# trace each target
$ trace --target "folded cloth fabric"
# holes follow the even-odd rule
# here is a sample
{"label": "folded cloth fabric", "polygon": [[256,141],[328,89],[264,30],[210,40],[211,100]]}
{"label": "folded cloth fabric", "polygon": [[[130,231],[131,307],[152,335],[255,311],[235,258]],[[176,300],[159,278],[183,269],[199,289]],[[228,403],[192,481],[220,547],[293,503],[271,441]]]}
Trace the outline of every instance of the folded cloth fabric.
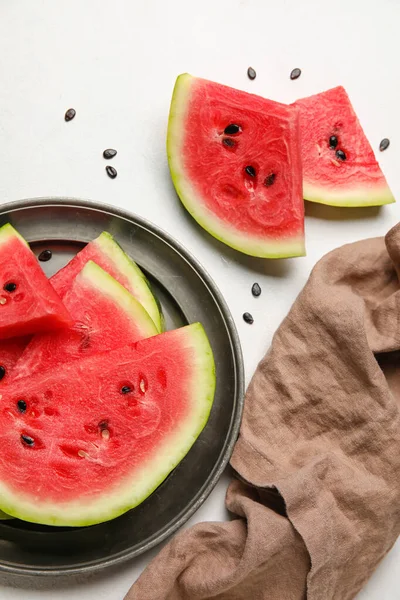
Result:
{"label": "folded cloth fabric", "polygon": [[325,256],[315,267],[308,282],[275,335],[270,350],[259,365],[247,392],[241,431],[231,462],[238,476],[229,486],[226,502],[235,519],[227,523],[202,523],[176,536],[150,564],[126,596],[126,600],[349,600],[353,598],[394,543],[400,532],[400,287],[400,223],[383,238],[371,239],[345,246]]}

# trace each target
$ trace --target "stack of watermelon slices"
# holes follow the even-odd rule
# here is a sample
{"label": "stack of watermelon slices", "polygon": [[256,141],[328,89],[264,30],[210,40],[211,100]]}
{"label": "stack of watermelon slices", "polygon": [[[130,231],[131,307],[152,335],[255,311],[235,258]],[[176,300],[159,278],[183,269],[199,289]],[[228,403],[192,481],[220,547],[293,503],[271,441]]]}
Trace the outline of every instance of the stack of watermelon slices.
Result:
{"label": "stack of watermelon slices", "polygon": [[214,398],[215,371],[212,351],[203,327],[198,323],[163,333],[163,319],[160,308],[141,270],[106,232],[90,243],[65,267],[48,281],[26,242],[9,224],[0,229],[0,262],[5,303],[0,305],[1,362],[4,373],[0,388],[0,510],[0,518],[14,517],[45,525],[84,526],[112,519],[141,503],[167,476],[187,453],[206,424]]}
{"label": "stack of watermelon slices", "polygon": [[335,206],[378,206],[395,201],[344,88],[340,87],[286,105],[183,73],[177,78],[171,104],[168,129],[167,150],[171,176],[182,203],[202,227],[217,239],[238,250],[257,257],[278,258],[305,255],[303,199]]}

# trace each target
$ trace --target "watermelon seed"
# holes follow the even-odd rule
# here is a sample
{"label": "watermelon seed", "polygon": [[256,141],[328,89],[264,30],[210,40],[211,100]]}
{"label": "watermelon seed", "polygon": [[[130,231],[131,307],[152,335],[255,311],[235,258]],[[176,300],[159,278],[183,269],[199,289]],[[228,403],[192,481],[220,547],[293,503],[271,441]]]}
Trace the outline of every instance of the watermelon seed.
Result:
{"label": "watermelon seed", "polygon": [[5,297],[1,296],[0,299],[0,305],[2,305],[6,304],[7,300]]}
{"label": "watermelon seed", "polygon": [[335,149],[337,147],[338,143],[338,139],[335,135],[331,135],[329,139],[329,147],[333,149]]}
{"label": "watermelon seed", "polygon": [[110,437],[110,433],[108,429],[103,429],[101,433],[103,439],[108,440]]}
{"label": "watermelon seed", "polygon": [[251,324],[253,324],[254,320],[253,316],[248,312],[245,312],[243,315],[243,319],[246,323]]}
{"label": "watermelon seed", "polygon": [[256,77],[256,72],[253,67],[249,67],[247,71],[247,74],[250,80],[254,80]]}
{"label": "watermelon seed", "polygon": [[75,109],[71,108],[67,110],[64,117],[66,122],[70,121],[71,120],[75,117],[76,113]]}
{"label": "watermelon seed", "polygon": [[297,68],[296,68],[292,70],[290,74],[290,79],[293,80],[294,80],[300,77],[301,73],[301,69]]}
{"label": "watermelon seed", "polygon": [[223,144],[227,147],[231,148],[235,147],[236,143],[235,141],[229,138],[224,138],[223,140]]}
{"label": "watermelon seed", "polygon": [[390,144],[390,140],[387,138],[385,138],[381,140],[379,147],[379,149],[381,152],[386,150],[389,146]]}
{"label": "watermelon seed", "polygon": [[8,292],[14,292],[16,290],[17,286],[15,283],[11,282],[5,284],[3,289]]}
{"label": "watermelon seed", "polygon": [[104,150],[103,155],[104,158],[108,160],[111,159],[117,155],[117,150],[109,148],[109,149]]}
{"label": "watermelon seed", "polygon": [[25,413],[27,409],[27,405],[25,401],[21,399],[17,401],[17,407],[20,413]]}
{"label": "watermelon seed", "polygon": [[0,365],[0,382],[3,379],[6,373],[6,370],[4,366]]}
{"label": "watermelon seed", "polygon": [[224,133],[224,134],[229,135],[234,135],[240,132],[241,132],[241,128],[239,125],[235,124],[230,124],[225,128]]}
{"label": "watermelon seed", "polygon": [[108,428],[108,421],[106,420],[104,420],[99,423],[99,427],[101,431]]}
{"label": "watermelon seed", "polygon": [[256,176],[256,172],[253,166],[250,165],[245,167],[245,171],[250,177],[254,177]]}
{"label": "watermelon seed", "polygon": [[252,287],[252,294],[254,297],[258,297],[261,295],[261,291],[262,291],[260,286],[258,283],[254,283]]}
{"label": "watermelon seed", "polygon": [[110,166],[107,166],[106,169],[107,174],[111,179],[115,179],[117,176],[117,171],[114,167]]}
{"label": "watermelon seed", "polygon": [[131,392],[132,390],[131,386],[125,385],[123,386],[122,387],[120,391],[122,394],[126,394]]}
{"label": "watermelon seed", "polygon": [[346,159],[346,155],[344,151],[339,149],[340,150],[337,150],[335,154],[338,159],[342,161],[345,161]]}
{"label": "watermelon seed", "polygon": [[274,173],[270,173],[265,179],[264,184],[267,188],[268,187],[272,186],[276,178],[276,174]]}
{"label": "watermelon seed", "polygon": [[35,443],[34,439],[31,437],[24,434],[21,434],[21,441],[28,446],[33,447]]}
{"label": "watermelon seed", "polygon": [[145,381],[142,379],[141,378],[139,386],[141,391],[144,393],[145,393],[146,389],[145,385]]}
{"label": "watermelon seed", "polygon": [[79,450],[77,454],[78,454],[79,457],[84,458],[88,458],[89,456],[85,451],[81,450]]}
{"label": "watermelon seed", "polygon": [[42,262],[46,262],[50,260],[52,257],[52,251],[48,249],[44,249],[40,254],[39,253],[38,260]]}

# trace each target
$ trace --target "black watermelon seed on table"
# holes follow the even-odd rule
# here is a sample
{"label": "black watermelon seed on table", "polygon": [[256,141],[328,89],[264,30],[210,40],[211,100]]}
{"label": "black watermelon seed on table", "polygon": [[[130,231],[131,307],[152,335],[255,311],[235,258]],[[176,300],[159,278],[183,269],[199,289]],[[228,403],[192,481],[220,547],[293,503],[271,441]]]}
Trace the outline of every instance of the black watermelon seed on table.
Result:
{"label": "black watermelon seed on table", "polygon": [[251,324],[253,324],[254,320],[253,316],[248,312],[245,312],[243,315],[243,319],[246,323]]}
{"label": "black watermelon seed on table", "polygon": [[336,151],[336,156],[339,160],[344,161],[346,160],[346,155],[344,151],[339,149],[339,150]]}
{"label": "black watermelon seed on table", "polygon": [[35,442],[33,438],[27,435],[23,434],[21,434],[21,441],[26,445],[31,447],[34,446]]}
{"label": "black watermelon seed on table", "polygon": [[386,150],[389,146],[390,144],[390,140],[387,138],[385,138],[381,140],[380,144],[379,149],[381,152]]}
{"label": "black watermelon seed on table", "polygon": [[39,254],[38,259],[40,261],[45,262],[49,261],[52,257],[52,251],[48,249],[45,249]]}
{"label": "black watermelon seed on table", "polygon": [[6,370],[4,366],[0,365],[0,382],[3,379],[6,373]]}
{"label": "black watermelon seed on table", "polygon": [[117,176],[117,170],[113,167],[111,166],[107,166],[106,169],[106,171],[108,175],[111,179],[115,179]]}
{"label": "black watermelon seed on table", "polygon": [[76,110],[72,108],[71,108],[67,110],[65,114],[65,120],[66,122],[70,121],[74,118],[76,114]]}
{"label": "black watermelon seed on table", "polygon": [[241,131],[241,127],[239,125],[235,124],[230,124],[225,128],[224,133],[227,135],[234,135],[240,132]]}
{"label": "black watermelon seed on table", "polygon": [[276,178],[276,174],[274,173],[270,173],[265,179],[264,184],[267,188],[268,187],[272,186]]}
{"label": "black watermelon seed on table", "polygon": [[111,159],[117,155],[117,150],[109,148],[109,149],[104,150],[103,155],[104,158],[107,159]]}
{"label": "black watermelon seed on table", "polygon": [[256,72],[253,67],[249,67],[247,71],[247,74],[250,80],[254,80],[256,77]]}
{"label": "black watermelon seed on table", "polygon": [[329,139],[329,147],[333,149],[335,149],[337,147],[338,143],[338,139],[335,135],[331,135]]}
{"label": "black watermelon seed on table", "polygon": [[14,282],[9,282],[5,284],[3,289],[8,292],[13,292],[16,290],[17,286]]}
{"label": "black watermelon seed on table", "polygon": [[25,401],[21,399],[17,401],[17,407],[20,413],[25,413],[27,409],[27,405]]}
{"label": "black watermelon seed on table", "polygon": [[252,287],[252,294],[254,297],[258,297],[260,296],[262,291],[260,286],[258,283],[254,283]]}
{"label": "black watermelon seed on table", "polygon": [[254,177],[256,176],[256,172],[253,166],[250,165],[245,167],[245,171],[250,177]]}
{"label": "black watermelon seed on table", "polygon": [[301,69],[297,68],[296,68],[292,70],[290,74],[290,79],[293,80],[294,80],[300,77],[301,73]]}

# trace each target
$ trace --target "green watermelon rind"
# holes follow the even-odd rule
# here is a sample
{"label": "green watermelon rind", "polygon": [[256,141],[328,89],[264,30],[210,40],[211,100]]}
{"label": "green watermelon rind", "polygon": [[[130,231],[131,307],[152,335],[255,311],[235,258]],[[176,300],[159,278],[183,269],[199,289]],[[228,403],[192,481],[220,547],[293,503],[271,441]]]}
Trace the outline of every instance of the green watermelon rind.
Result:
{"label": "green watermelon rind", "polygon": [[157,327],[158,332],[164,331],[164,320],[159,302],[152,292],[150,284],[144,274],[138,266],[123,250],[110,233],[104,231],[94,242],[108,257],[117,267],[120,272],[131,282],[134,288],[136,297],[146,310]]}
{"label": "green watermelon rind", "polygon": [[395,199],[390,189],[387,185],[380,188],[372,188],[369,190],[356,188],[352,189],[329,191],[326,187],[322,187],[303,181],[303,195],[305,200],[312,202],[330,206],[343,207],[357,207],[380,206],[394,203]]}
{"label": "green watermelon rind", "polygon": [[[216,381],[214,356],[209,341],[201,323],[195,323],[175,331],[182,336],[185,346],[197,358],[190,364],[195,367],[188,396],[192,409],[190,415],[181,425],[179,430],[172,433],[167,443],[157,448],[157,457],[151,459],[144,469],[142,475],[136,471],[132,479],[126,481],[118,488],[88,506],[88,512],[96,517],[85,516],[85,507],[77,501],[74,511],[70,502],[68,506],[68,520],[65,519],[65,507],[61,504],[47,503],[43,501],[34,504],[30,501],[26,502],[18,492],[14,492],[0,481],[0,508],[11,516],[33,523],[42,523],[55,526],[88,526],[114,519],[137,506],[153,493],[185,456],[189,451],[204,428],[209,418],[214,398]],[[111,496],[118,501],[114,509],[110,510]]]}
{"label": "green watermelon rind", "polygon": [[15,518],[7,514],[0,510],[0,521],[3,520],[9,520]]}
{"label": "green watermelon rind", "polygon": [[305,243],[303,237],[286,239],[267,240],[245,233],[235,231],[207,209],[189,181],[184,175],[184,169],[181,159],[182,154],[181,149],[184,131],[184,124],[190,96],[190,89],[196,78],[187,73],[179,76],[176,81],[172,98],[168,123],[167,146],[167,154],[171,176],[179,198],[187,210],[198,223],[215,238],[238,251],[257,257],[266,258],[283,258],[305,256]]}
{"label": "green watermelon rind", "polygon": [[29,244],[27,242],[19,232],[9,223],[6,224],[0,227],[0,244],[7,243],[10,238],[16,238],[20,240],[25,246],[29,247]]}

